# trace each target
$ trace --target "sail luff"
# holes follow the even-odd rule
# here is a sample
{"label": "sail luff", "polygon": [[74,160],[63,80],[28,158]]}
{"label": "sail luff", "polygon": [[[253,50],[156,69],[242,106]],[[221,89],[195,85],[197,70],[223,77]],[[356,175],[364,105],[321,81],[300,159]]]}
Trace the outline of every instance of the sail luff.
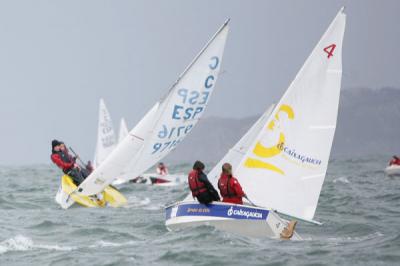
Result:
{"label": "sail luff", "polygon": [[223,29],[229,24],[230,20],[230,18],[228,18],[224,23],[211,38],[206,44],[195,57],[191,62],[185,69],[178,77],[175,81],[171,86],[167,93],[166,93],[164,97],[161,98],[160,103],[163,103],[166,98],[170,95],[172,95],[171,92],[176,86],[182,78],[192,67],[198,60],[200,57],[204,52],[210,45]]}

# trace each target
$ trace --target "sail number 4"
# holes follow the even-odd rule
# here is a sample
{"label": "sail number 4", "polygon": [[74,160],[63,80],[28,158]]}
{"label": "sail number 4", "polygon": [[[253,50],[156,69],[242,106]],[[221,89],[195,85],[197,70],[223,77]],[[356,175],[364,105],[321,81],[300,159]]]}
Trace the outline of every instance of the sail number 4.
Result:
{"label": "sail number 4", "polygon": [[328,54],[327,57],[328,59],[333,56],[333,53],[336,47],[336,44],[332,44],[328,46],[323,49],[325,53],[326,52]]}

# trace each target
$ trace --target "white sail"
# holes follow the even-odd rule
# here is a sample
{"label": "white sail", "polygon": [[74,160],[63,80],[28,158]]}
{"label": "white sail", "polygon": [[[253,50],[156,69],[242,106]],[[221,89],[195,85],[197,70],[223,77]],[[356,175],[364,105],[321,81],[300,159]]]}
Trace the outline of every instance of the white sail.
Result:
{"label": "white sail", "polygon": [[[208,178],[215,188],[217,187],[218,180],[222,170],[222,165],[225,163],[231,163],[234,173],[250,146],[261,130],[264,126],[272,111],[275,105],[273,103],[259,118],[252,126],[242,137],[228,152],[213,168],[208,174]],[[191,200],[193,195],[190,192],[184,201]]]}
{"label": "white sail", "polygon": [[306,220],[311,220],[314,216],[319,196],[326,173],[332,143],[336,126],[342,73],[342,44],[345,27],[345,15],[342,8],[335,18],[299,72],[278,104],[239,165],[235,173],[248,196],[255,204],[265,207],[269,207],[286,214]]}
{"label": "white sail", "polygon": [[124,140],[119,144],[102,165],[98,168],[80,185],[78,190],[81,194],[90,195],[100,192],[117,177],[125,178],[128,172],[131,178],[144,172],[158,161],[162,159],[178,145],[193,128],[201,117],[212,94],[219,72],[226,40],[229,31],[228,20],[217,32],[176,81],[168,93],[142,120],[140,130],[137,125]]}
{"label": "white sail", "polygon": [[119,144],[129,133],[129,130],[128,129],[124,118],[121,118],[119,130],[118,141]]}
{"label": "white sail", "polygon": [[107,108],[103,99],[100,99],[99,108],[98,129],[96,149],[95,151],[94,166],[97,167],[101,164],[116,146],[116,138],[113,125],[110,114]]}

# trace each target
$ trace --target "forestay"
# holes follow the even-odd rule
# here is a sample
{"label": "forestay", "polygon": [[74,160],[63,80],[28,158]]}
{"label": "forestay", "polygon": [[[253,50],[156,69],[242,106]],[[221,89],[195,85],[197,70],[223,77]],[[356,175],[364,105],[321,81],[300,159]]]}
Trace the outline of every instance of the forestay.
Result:
{"label": "forestay", "polygon": [[124,118],[121,118],[119,130],[118,143],[119,143],[129,134],[129,130],[128,129]]}
{"label": "forestay", "polygon": [[322,185],[325,177],[332,143],[336,126],[342,70],[342,43],[345,27],[345,15],[342,9],[331,24],[295,78],[245,155],[235,173],[248,196],[255,204],[265,207],[273,208],[282,213],[306,220],[311,220],[314,215]]}
{"label": "forestay", "polygon": [[229,29],[228,19],[181,75],[171,88],[168,94],[158,103],[152,109],[117,147],[100,167],[95,170],[80,186],[78,191],[85,195],[92,195],[101,191],[117,177],[131,178],[141,174],[164,157],[176,147],[194,127],[202,115],[211,96],[219,73],[225,44]]}
{"label": "forestay", "polygon": [[116,142],[116,138],[113,125],[110,114],[107,108],[103,99],[100,99],[99,108],[98,129],[96,149],[95,151],[94,166],[97,167],[101,164],[112,151],[115,147],[117,143]]}

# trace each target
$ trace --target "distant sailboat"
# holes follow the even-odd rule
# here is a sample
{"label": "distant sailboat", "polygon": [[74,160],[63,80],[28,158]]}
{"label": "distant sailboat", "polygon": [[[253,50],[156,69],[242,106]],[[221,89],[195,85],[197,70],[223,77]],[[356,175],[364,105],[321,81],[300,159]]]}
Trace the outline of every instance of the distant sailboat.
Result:
{"label": "distant sailboat", "polygon": [[220,69],[222,57],[229,29],[228,20],[218,31],[201,51],[173,85],[166,96],[156,103],[128,135],[111,153],[99,167],[79,186],[78,191],[81,195],[92,195],[100,192],[116,178],[129,179],[143,173],[171,152],[190,132],[202,116],[212,94]]}
{"label": "distant sailboat", "polygon": [[[337,15],[285,93],[268,118],[261,118],[240,142],[249,144],[243,145],[239,142],[239,152],[233,153],[237,148],[230,151],[230,155],[223,159],[234,164],[234,176],[238,178],[249,199],[259,207],[216,202],[206,206],[190,199],[190,197],[166,208],[166,226],[170,229],[174,229],[207,224],[225,230],[252,237],[262,237],[279,238],[289,223],[280,217],[279,213],[301,220],[316,223],[313,219],[326,173],[332,143],[336,126],[342,73],[342,46],[346,16],[342,7]],[[226,162],[222,160],[217,168],[210,172],[210,178],[215,181],[221,163]],[[302,239],[295,231],[291,239]]]}
{"label": "distant sailboat", "polygon": [[121,118],[120,123],[118,139],[118,143],[122,142],[125,137],[129,134],[129,130],[128,129],[124,118]]}
{"label": "distant sailboat", "polygon": [[114,149],[117,145],[117,141],[112,121],[110,114],[103,99],[100,99],[99,108],[98,128],[97,141],[94,160],[94,167],[97,168],[107,157]]}

